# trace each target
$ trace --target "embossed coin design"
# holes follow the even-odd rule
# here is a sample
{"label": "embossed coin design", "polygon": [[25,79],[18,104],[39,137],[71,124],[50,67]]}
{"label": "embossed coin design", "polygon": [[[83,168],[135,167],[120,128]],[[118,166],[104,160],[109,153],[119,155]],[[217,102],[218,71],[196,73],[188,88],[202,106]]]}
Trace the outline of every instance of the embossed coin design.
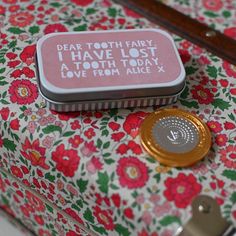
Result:
{"label": "embossed coin design", "polygon": [[147,152],[161,163],[169,166],[180,167],[189,166],[202,159],[209,151],[211,144],[211,135],[209,130],[205,123],[198,117],[186,111],[178,109],[162,109],[152,113],[147,117],[146,117],[141,126],[140,132],[141,142]]}

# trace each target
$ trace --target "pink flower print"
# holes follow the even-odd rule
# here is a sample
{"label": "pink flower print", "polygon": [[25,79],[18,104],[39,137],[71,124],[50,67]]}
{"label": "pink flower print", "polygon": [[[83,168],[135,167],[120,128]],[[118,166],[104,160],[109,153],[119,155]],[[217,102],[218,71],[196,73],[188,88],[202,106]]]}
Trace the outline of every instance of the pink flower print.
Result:
{"label": "pink flower print", "polygon": [[69,183],[66,187],[67,190],[73,195],[77,197],[78,197],[78,191],[70,184]]}
{"label": "pink flower print", "polygon": [[61,121],[57,121],[56,120],[55,125],[61,127],[62,129],[64,125],[63,124]]}
{"label": "pink flower print", "polygon": [[59,179],[56,184],[57,184],[57,188],[60,192],[63,188],[64,190],[64,183]]}
{"label": "pink flower print", "polygon": [[66,5],[64,8],[63,6],[60,10],[61,13],[67,12],[68,11],[68,7]]}
{"label": "pink flower print", "polygon": [[20,34],[18,37],[18,38],[20,41],[24,41],[30,38],[30,36],[29,35],[24,33],[25,34]]}
{"label": "pink flower print", "polygon": [[82,13],[80,11],[76,10],[72,10],[71,13],[77,17],[81,17],[82,15]]}
{"label": "pink flower print", "polygon": [[49,115],[46,117],[48,121],[48,123],[52,123],[57,119],[52,115],[53,114]]}
{"label": "pink flower print", "polygon": [[217,164],[214,162],[210,164],[210,168],[214,170],[218,169],[219,165],[218,167],[218,164]]}
{"label": "pink flower print", "polygon": [[161,199],[161,197],[160,196],[156,194],[152,194],[149,199],[152,203],[157,204]]}
{"label": "pink flower print", "polygon": [[6,187],[4,182],[3,179],[2,180],[0,176],[0,188],[1,192],[5,192],[5,187]]}
{"label": "pink flower print", "polygon": [[142,204],[146,201],[145,200],[144,194],[141,194],[136,197],[136,202],[141,205]]}
{"label": "pink flower print", "polygon": [[46,126],[48,123],[48,121],[46,117],[41,117],[38,121],[38,122],[40,125],[41,126]]}
{"label": "pink flower print", "polygon": [[36,113],[37,115],[42,116],[46,114],[46,109],[44,108],[40,108]]}
{"label": "pink flower print", "polygon": [[58,22],[59,20],[59,16],[57,15],[53,15],[52,14],[51,19],[53,22]]}
{"label": "pink flower print", "polygon": [[101,170],[103,166],[103,165],[98,158],[94,157],[86,164],[86,167],[89,173],[94,174],[98,171],[96,170]]}
{"label": "pink flower print", "polygon": [[42,145],[48,149],[52,147],[54,139],[53,137],[47,136],[43,139],[42,144]]}
{"label": "pink flower print", "polygon": [[170,203],[166,201],[164,204],[159,204],[154,207],[153,212],[157,217],[160,217],[165,215],[169,213],[170,213],[171,209],[171,207]]}
{"label": "pink flower print", "polygon": [[64,234],[64,230],[62,226],[63,225],[61,225],[57,223],[55,224],[55,228],[56,228],[58,233],[60,234],[58,235],[64,235],[62,236],[66,235]]}
{"label": "pink flower print", "polygon": [[37,127],[37,125],[35,121],[30,121],[28,124],[27,129],[32,135],[35,131]]}
{"label": "pink flower print", "polygon": [[113,4],[108,0],[103,0],[102,2],[101,0],[100,6],[103,7],[109,7]]}
{"label": "pink flower print", "polygon": [[200,56],[200,59],[199,57],[198,62],[202,65],[209,65],[211,63],[209,59],[208,58],[204,56]]}
{"label": "pink flower print", "polygon": [[24,110],[23,114],[26,116],[28,116],[32,115],[32,109],[31,108],[27,108],[29,109]]}
{"label": "pink flower print", "polygon": [[94,153],[97,151],[96,146],[95,146],[93,141],[89,141],[91,142],[85,142],[83,147],[81,148],[81,152],[84,156],[89,157]]}
{"label": "pink flower print", "polygon": [[147,225],[151,224],[152,218],[152,216],[150,212],[148,211],[144,211],[143,216],[142,214],[142,219]]}
{"label": "pink flower print", "polygon": [[174,232],[172,230],[166,229],[159,235],[162,236],[173,236],[174,234]]}
{"label": "pink flower print", "polygon": [[52,115],[47,115],[49,116],[44,116],[43,118],[43,116],[38,120],[40,121],[38,121],[41,126],[44,126],[50,123],[52,123],[57,119]]}
{"label": "pink flower print", "polygon": [[201,173],[199,174],[205,175],[208,171],[208,169],[204,163],[199,164],[198,166],[194,166],[193,169],[193,173],[196,174]]}
{"label": "pink flower print", "polygon": [[181,216],[181,212],[177,209],[172,209],[172,210],[171,214],[175,216],[180,218]]}
{"label": "pink flower print", "polygon": [[58,194],[57,197],[59,201],[63,206],[66,205],[66,201],[64,197],[60,194]]}
{"label": "pink flower print", "polygon": [[202,48],[201,48],[197,46],[193,46],[193,49],[191,50],[192,54],[197,55],[199,55],[203,53],[203,52]]}

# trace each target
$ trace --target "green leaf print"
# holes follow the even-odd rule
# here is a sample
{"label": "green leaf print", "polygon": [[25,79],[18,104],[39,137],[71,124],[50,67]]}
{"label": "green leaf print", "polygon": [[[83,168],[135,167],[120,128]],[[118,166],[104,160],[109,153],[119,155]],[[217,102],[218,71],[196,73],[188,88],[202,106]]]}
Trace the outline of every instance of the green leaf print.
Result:
{"label": "green leaf print", "polygon": [[26,31],[19,29],[21,28],[15,27],[11,27],[7,30],[10,32],[14,34],[20,34],[24,32]]}
{"label": "green leaf print", "polygon": [[181,104],[189,108],[194,108],[198,109],[199,107],[198,103],[196,101],[192,101],[182,100],[181,98],[180,102]]}
{"label": "green leaf print", "polygon": [[192,66],[188,66],[186,67],[185,68],[186,73],[187,77],[189,75],[195,74],[194,73],[199,69]]}
{"label": "green leaf print", "polygon": [[88,25],[85,24],[81,25],[77,27],[76,27],[72,30],[77,31],[86,31],[87,27],[87,26]]}
{"label": "green leaf print", "polygon": [[180,96],[182,99],[186,99],[188,97],[189,93],[189,88],[186,86],[184,90],[181,94]]}
{"label": "green leaf print", "polygon": [[227,116],[233,121],[235,121],[236,119],[234,115],[232,114],[234,113],[232,113]]}
{"label": "green leaf print", "polygon": [[62,131],[61,127],[53,125],[49,125],[41,130],[44,132],[42,133],[47,134],[57,131],[60,133],[62,132]]}
{"label": "green leaf print", "polygon": [[[0,74],[3,74],[1,73],[5,72],[6,69],[5,68],[1,68],[0,70]],[[3,78],[5,78],[4,76]]]}
{"label": "green leaf print", "polygon": [[236,171],[232,170],[224,170],[222,175],[228,178],[228,179],[233,180],[235,181],[236,179]]}
{"label": "green leaf print", "polygon": [[120,235],[125,236],[129,236],[130,234],[130,233],[127,228],[126,228],[120,224],[117,224],[115,228],[116,232]]}
{"label": "green leaf print", "polygon": [[231,12],[226,10],[222,12],[222,15],[226,18],[228,18],[232,16]]}
{"label": "green leaf print", "polygon": [[47,204],[46,203],[46,207],[49,212],[53,213],[53,208]]}
{"label": "green leaf print", "polygon": [[39,28],[38,26],[33,26],[29,28],[29,31],[32,35],[38,33],[40,29]]}
{"label": "green leaf print", "polygon": [[17,44],[17,40],[12,40],[14,41],[11,41],[8,45],[9,48],[14,48]]}
{"label": "green leaf print", "polygon": [[94,223],[94,218],[92,213],[90,209],[88,208],[87,208],[83,215],[86,220],[92,223]]}
{"label": "green leaf print", "polygon": [[5,81],[4,81],[0,81],[0,86],[4,86],[5,85],[9,83]]}
{"label": "green leaf print", "polygon": [[3,99],[1,99],[0,102],[5,105],[10,104],[9,102]]}
{"label": "green leaf print", "polygon": [[54,2],[49,4],[53,7],[56,7],[57,8],[62,6],[63,5],[58,2]]}
{"label": "green leaf print", "polygon": [[68,131],[64,133],[63,136],[63,137],[67,137],[71,136],[76,132],[74,131]]}
{"label": "green leaf print", "polygon": [[9,203],[8,199],[3,196],[1,196],[2,203],[5,205],[9,205]]}
{"label": "green leaf print", "polygon": [[55,180],[55,176],[51,175],[50,173],[46,173],[45,176],[45,178],[49,180],[50,182],[54,182]]}
{"label": "green leaf print", "polygon": [[216,78],[217,78],[217,70],[215,66],[208,66],[206,71],[207,71],[209,77]]}
{"label": "green leaf print", "polygon": [[108,15],[111,17],[116,17],[117,13],[117,10],[114,8],[109,8],[108,11]]}
{"label": "green leaf print", "polygon": [[94,8],[88,8],[86,11],[86,15],[94,14],[96,11]]}
{"label": "green leaf print", "polygon": [[103,145],[103,149],[105,149],[109,148],[110,144],[109,140],[108,142],[104,143]]}
{"label": "green leaf print", "polygon": [[216,108],[218,108],[222,110],[223,112],[226,108],[226,110],[230,107],[231,107],[230,103],[225,101],[224,100],[220,98],[216,98],[213,102],[212,105]]}
{"label": "green leaf print", "polygon": [[178,217],[169,215],[170,216],[165,216],[160,222],[161,225],[163,226],[167,226],[173,223],[176,223],[180,225],[181,223],[180,219]]}
{"label": "green leaf print", "polygon": [[87,189],[88,181],[82,180],[84,179],[79,179],[79,181],[78,179],[76,183],[79,188],[80,192],[81,193],[82,193]]}
{"label": "green leaf print", "polygon": [[3,145],[6,149],[12,151],[13,153],[16,149],[16,146],[13,141],[10,140],[6,138],[4,139],[3,140]]}
{"label": "green leaf print", "polygon": [[105,227],[98,227],[94,225],[92,225],[92,226],[94,230],[102,235],[107,235],[107,233],[105,229],[103,228]]}
{"label": "green leaf print", "polygon": [[230,199],[234,205],[236,202],[236,192],[235,192],[231,195]]}
{"label": "green leaf print", "polygon": [[99,186],[99,188],[102,192],[107,193],[108,193],[108,189],[109,177],[107,173],[108,172],[101,173],[100,171],[98,174],[98,178],[97,182]]}
{"label": "green leaf print", "polygon": [[215,13],[211,11],[205,11],[204,14],[209,17],[213,18],[218,17],[218,14]]}

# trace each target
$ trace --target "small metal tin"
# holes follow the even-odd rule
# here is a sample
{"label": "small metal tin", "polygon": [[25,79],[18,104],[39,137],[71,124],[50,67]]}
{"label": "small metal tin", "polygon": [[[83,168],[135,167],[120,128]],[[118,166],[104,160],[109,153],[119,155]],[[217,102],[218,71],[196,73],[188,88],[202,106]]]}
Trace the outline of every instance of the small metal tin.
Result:
{"label": "small metal tin", "polygon": [[185,71],[174,42],[170,35],[164,31],[157,29],[141,29],[137,30],[119,30],[88,32],[77,32],[55,33],[49,34],[44,36],[38,40],[36,48],[36,63],[38,78],[39,91],[44,98],[51,109],[59,111],[70,111],[133,107],[141,106],[162,105],[169,104],[176,101],[178,97],[185,85]]}
{"label": "small metal tin", "polygon": [[141,143],[147,152],[161,163],[168,166],[177,167],[182,167],[189,166],[202,159],[209,151],[211,144],[211,134],[206,124],[201,119],[189,112],[179,109],[170,108],[158,110],[146,117],[141,126],[140,131]]}

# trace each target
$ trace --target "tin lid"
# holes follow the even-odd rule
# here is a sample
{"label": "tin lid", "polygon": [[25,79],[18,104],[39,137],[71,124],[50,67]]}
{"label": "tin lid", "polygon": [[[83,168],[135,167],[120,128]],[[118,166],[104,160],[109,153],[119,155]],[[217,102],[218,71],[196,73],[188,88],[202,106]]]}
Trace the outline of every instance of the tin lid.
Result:
{"label": "tin lid", "polygon": [[140,132],[141,142],[148,153],[162,164],[175,167],[182,167],[189,166],[202,159],[209,151],[211,144],[211,134],[206,124],[201,119],[189,112],[179,109],[170,108],[158,110],[152,113],[147,117],[146,117],[141,126]]}
{"label": "tin lid", "polygon": [[38,40],[36,48],[36,61],[38,73],[39,86],[43,94],[50,99],[59,102],[81,101],[88,100],[120,99],[125,98],[155,96],[174,95],[181,91],[185,84],[185,71],[181,60],[173,40],[169,34],[164,31],[157,29],[135,29],[133,30],[118,30],[104,31],[52,33],[44,36]]}

